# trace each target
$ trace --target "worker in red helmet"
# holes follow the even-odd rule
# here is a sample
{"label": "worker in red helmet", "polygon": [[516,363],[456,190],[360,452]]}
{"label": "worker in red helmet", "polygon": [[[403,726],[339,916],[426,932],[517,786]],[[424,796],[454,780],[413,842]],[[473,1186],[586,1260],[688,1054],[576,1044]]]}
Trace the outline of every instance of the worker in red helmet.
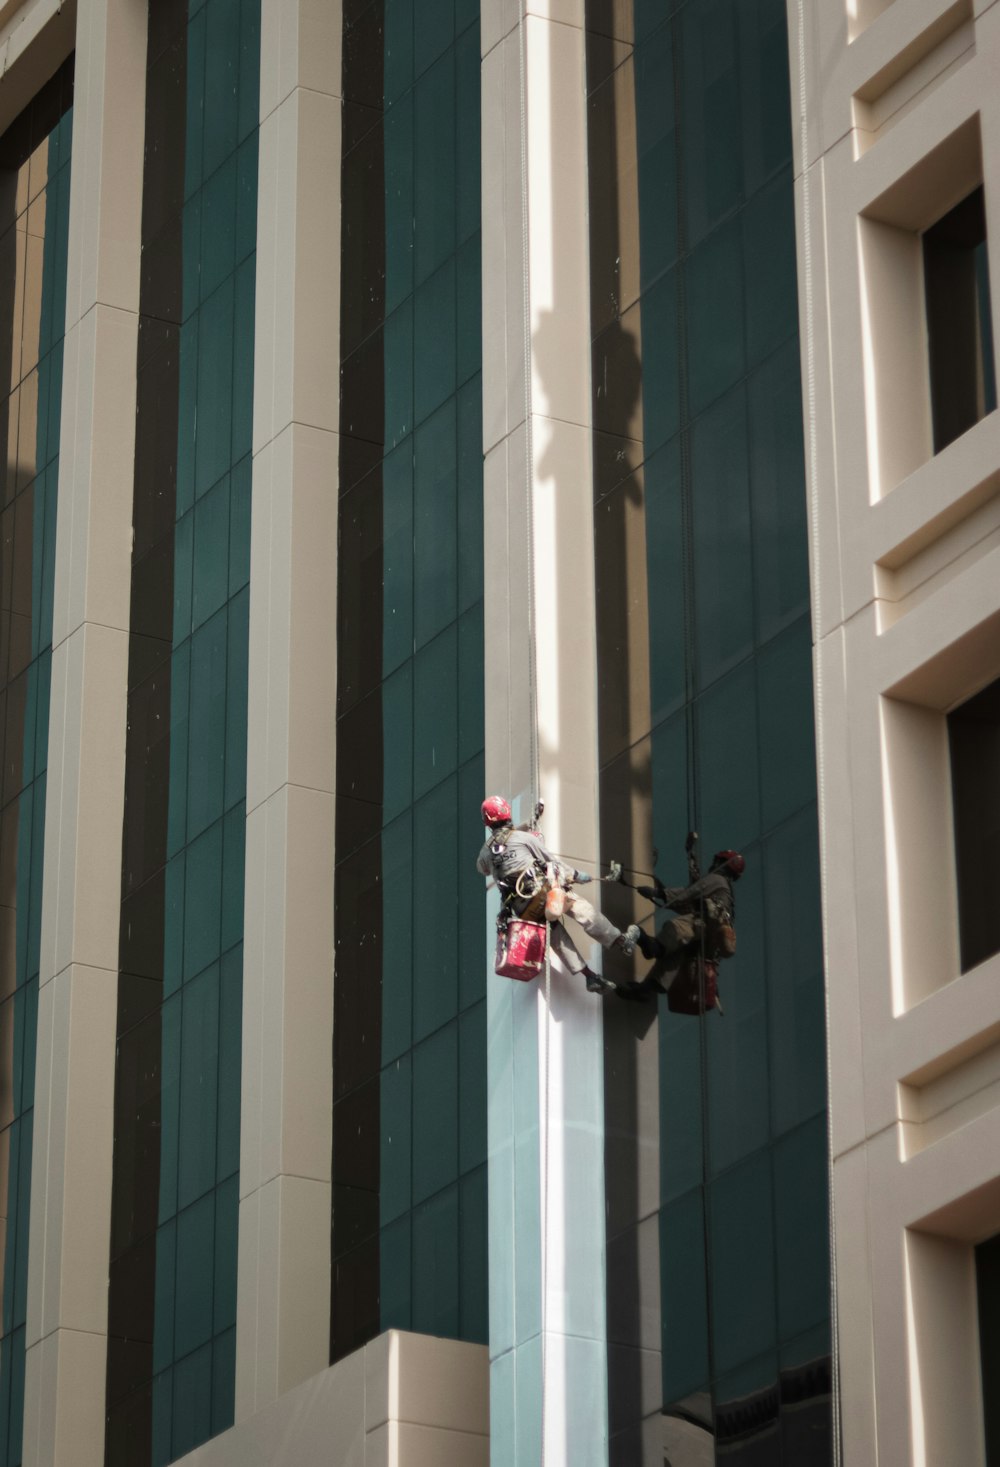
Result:
{"label": "worker in red helmet", "polygon": [[745,871],[745,857],[730,848],[715,852],[708,874],[701,876],[692,853],[693,843],[689,837],[688,853],[693,880],[686,887],[665,887],[656,877],[654,886],[636,886],[636,890],[659,907],[668,908],[677,914],[662,925],[654,938],[641,931],[636,942],[644,956],[656,960],[656,966],[648,976],[656,982],[662,974],[670,974],[679,966],[684,949],[690,944],[704,942],[705,957],[717,960],[733,956],[736,950],[734,884]]}
{"label": "worker in red helmet", "polygon": [[[631,926],[623,933],[571,887],[592,882],[593,876],[563,864],[545,848],[538,831],[525,826],[514,828],[510,806],[502,796],[491,796],[482,802],[481,814],[489,833],[477,859],[477,870],[494,879],[509,914],[521,917],[533,904],[541,906],[547,889],[554,885],[565,890],[565,910],[591,938],[606,948],[618,947],[630,957],[641,934],[638,926]],[[616,992],[616,984],[591,970],[559,919],[549,921],[551,946],[571,973],[583,975],[589,992]]]}

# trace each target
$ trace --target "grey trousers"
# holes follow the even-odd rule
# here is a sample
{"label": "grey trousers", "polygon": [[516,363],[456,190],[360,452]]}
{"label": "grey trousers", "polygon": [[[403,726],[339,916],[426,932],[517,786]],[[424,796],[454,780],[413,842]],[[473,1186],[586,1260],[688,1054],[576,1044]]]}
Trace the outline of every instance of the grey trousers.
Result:
{"label": "grey trousers", "polygon": [[[613,947],[621,935],[620,930],[613,924],[588,901],[573,891],[567,891],[565,913],[576,921],[591,938],[605,948]],[[552,947],[570,972],[576,974],[582,974],[588,971],[587,964],[561,921],[550,923],[549,931]]]}

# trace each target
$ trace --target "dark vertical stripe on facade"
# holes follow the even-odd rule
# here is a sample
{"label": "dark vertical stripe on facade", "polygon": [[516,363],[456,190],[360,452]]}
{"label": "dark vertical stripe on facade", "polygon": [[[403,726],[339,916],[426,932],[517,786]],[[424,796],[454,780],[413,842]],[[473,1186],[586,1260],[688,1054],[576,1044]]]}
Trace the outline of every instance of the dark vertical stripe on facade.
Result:
{"label": "dark vertical stripe on facade", "polygon": [[0,1343],[0,1467],[18,1467],[22,1460],[27,1288],[39,976],[62,363],[65,312],[73,84],[73,57],[69,58],[0,139],[0,492],[0,986],[0,1214],[6,1222],[2,1258],[2,1323]]}
{"label": "dark vertical stripe on facade", "polygon": [[380,1073],[382,1016],[382,863],[383,719],[382,696],[383,597],[383,517],[385,246],[385,179],[383,126],[383,4],[344,0],[341,285],[341,361],[338,566],[334,1032],[333,1070],[331,1362],[343,1357],[379,1332]]}
{"label": "dark vertical stripe on facade", "polygon": [[154,1307],[160,1167],[162,1000],[173,617],[175,500],[178,432],[179,335],[182,305],[182,212],[184,187],[187,24],[187,0],[158,0],[149,8],[142,213],[142,249],[138,343],[135,459],[118,1006],[108,1340],[106,1464],[110,1467],[141,1467],[151,1459]]}

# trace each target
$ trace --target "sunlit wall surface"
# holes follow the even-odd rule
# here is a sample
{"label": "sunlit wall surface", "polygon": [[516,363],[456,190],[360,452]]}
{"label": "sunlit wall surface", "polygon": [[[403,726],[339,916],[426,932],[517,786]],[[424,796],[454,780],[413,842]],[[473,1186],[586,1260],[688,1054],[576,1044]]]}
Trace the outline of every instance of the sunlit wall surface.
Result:
{"label": "sunlit wall surface", "polygon": [[483,777],[483,668],[479,8],[469,0],[376,0],[345,5],[342,188],[342,333],[338,665],[331,1360],[391,1326],[483,1342],[487,1332],[485,990],[482,880],[475,871]]}
{"label": "sunlit wall surface", "polygon": [[[605,1007],[611,1462],[689,1464],[712,1460],[807,1467],[831,1461],[828,1222],[824,1022],[808,584],[785,7],[781,0],[707,0],[614,7],[588,4],[597,557],[602,851],[648,873],[659,854],[659,875],[670,884],[685,881],[684,832],[699,829],[704,862],[721,846],[743,850],[748,870],[736,889],[738,954],[719,974],[726,1017],[670,1015],[664,998]],[[650,916],[650,904],[620,895],[620,915]]]}
{"label": "sunlit wall surface", "polygon": [[259,0],[166,0],[150,8],[143,208],[132,581],[109,1326],[107,1461],[129,1467],[170,1462],[233,1422],[234,1405],[247,699],[251,436],[259,85]]}
{"label": "sunlit wall surface", "polygon": [[70,59],[0,139],[0,363],[5,364],[0,401],[0,442],[5,445],[0,472],[0,538],[0,738],[4,757],[0,777],[0,1257],[2,1261],[2,1337],[0,1341],[0,1467],[16,1467],[22,1460],[26,1296],[41,914],[41,900],[52,632],[53,584],[67,255],[73,75]]}

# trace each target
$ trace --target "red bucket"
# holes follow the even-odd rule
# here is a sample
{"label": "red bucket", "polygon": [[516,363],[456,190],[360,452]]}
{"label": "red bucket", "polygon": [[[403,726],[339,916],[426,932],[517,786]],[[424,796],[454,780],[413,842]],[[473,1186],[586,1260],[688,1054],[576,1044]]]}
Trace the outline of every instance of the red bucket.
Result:
{"label": "red bucket", "polygon": [[521,981],[529,981],[537,976],[544,966],[547,940],[547,925],[513,918],[498,932],[495,965],[495,970],[498,975]]}

